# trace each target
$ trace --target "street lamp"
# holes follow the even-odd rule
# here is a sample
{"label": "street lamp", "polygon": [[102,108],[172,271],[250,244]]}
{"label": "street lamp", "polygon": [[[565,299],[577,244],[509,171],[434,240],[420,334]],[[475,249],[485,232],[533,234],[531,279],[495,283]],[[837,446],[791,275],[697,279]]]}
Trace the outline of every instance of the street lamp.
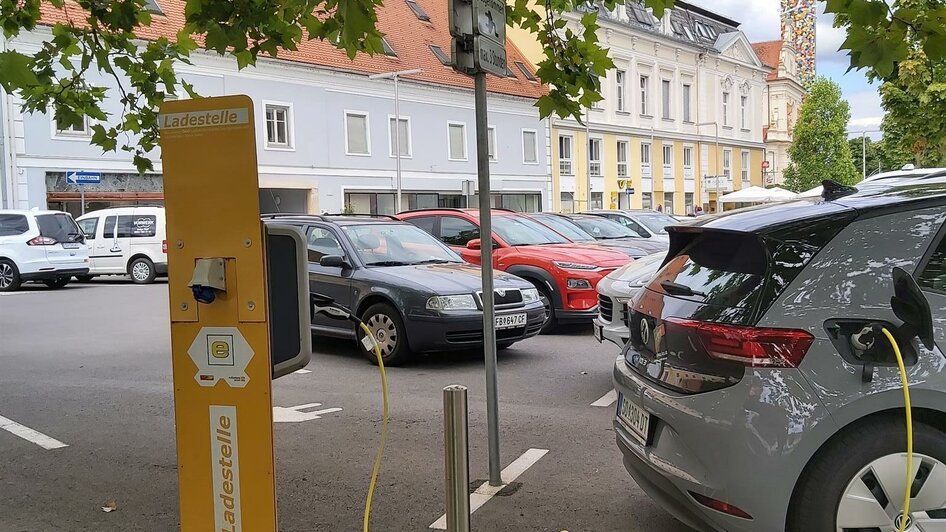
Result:
{"label": "street lamp", "polygon": [[369,75],[368,80],[393,79],[394,83],[395,117],[395,125],[394,129],[395,145],[396,175],[396,188],[395,211],[399,213],[402,211],[402,189],[401,166],[400,135],[399,94],[398,85],[399,77],[407,75],[413,75],[423,73],[422,69],[412,69]]}
{"label": "street lamp", "polygon": [[865,130],[860,132],[862,137],[862,169],[863,179],[866,179],[867,175],[866,158],[866,137],[868,133],[883,133],[883,130]]}
{"label": "street lamp", "polygon": [[702,122],[695,125],[698,127],[711,125],[715,127],[715,140],[716,162],[717,162],[715,175],[716,189],[716,211],[718,214],[721,210],[720,195],[720,185],[719,178],[720,180],[719,169],[720,165],[719,126],[718,122]]}

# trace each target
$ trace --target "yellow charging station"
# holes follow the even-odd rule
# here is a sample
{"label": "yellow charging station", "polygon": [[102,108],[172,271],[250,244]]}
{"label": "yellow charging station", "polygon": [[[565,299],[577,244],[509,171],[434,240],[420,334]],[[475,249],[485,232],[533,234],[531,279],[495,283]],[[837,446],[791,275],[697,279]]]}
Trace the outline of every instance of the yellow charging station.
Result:
{"label": "yellow charging station", "polygon": [[181,526],[181,531],[275,531],[277,527],[273,447],[270,339],[264,232],[260,220],[253,102],[247,96],[229,96],[165,102],[159,113],[168,239],[169,291]]}

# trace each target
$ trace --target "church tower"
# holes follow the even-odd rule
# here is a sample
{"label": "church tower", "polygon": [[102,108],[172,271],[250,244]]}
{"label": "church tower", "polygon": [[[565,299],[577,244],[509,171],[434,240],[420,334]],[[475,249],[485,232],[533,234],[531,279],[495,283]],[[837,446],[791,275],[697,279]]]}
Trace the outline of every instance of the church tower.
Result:
{"label": "church tower", "polygon": [[814,79],[816,75],[816,0],[781,0],[781,28],[782,38],[786,45],[794,49],[797,75],[802,84],[807,87]]}

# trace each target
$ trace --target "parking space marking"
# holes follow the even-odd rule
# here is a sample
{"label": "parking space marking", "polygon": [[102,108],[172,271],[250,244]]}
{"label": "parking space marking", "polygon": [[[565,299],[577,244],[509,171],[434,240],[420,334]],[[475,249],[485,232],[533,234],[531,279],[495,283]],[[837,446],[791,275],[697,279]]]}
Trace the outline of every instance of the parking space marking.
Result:
{"label": "parking space marking", "polygon": [[298,370],[297,370],[293,373],[300,374],[308,374],[313,372],[310,370],[304,369],[300,369]]}
{"label": "parking space marking", "polygon": [[311,403],[292,407],[281,407],[277,406],[273,407],[273,421],[276,423],[295,423],[319,419],[324,415],[341,411],[343,409],[338,407],[315,410],[311,409],[321,407],[322,403]]}
{"label": "parking space marking", "polygon": [[[502,486],[492,486],[486,481],[470,495],[470,511],[471,515],[509,484],[513,482],[523,473],[550,451],[546,449],[531,448],[501,471]],[[428,527],[431,529],[442,530],[447,529],[446,513]]]}
{"label": "parking space marking", "polygon": [[58,440],[16,422],[0,415],[0,428],[43,448],[49,450],[68,447],[68,445]]}
{"label": "parking space marking", "polygon": [[591,404],[591,406],[598,407],[609,407],[614,404],[617,400],[617,391],[613,389],[607,393],[603,396]]}

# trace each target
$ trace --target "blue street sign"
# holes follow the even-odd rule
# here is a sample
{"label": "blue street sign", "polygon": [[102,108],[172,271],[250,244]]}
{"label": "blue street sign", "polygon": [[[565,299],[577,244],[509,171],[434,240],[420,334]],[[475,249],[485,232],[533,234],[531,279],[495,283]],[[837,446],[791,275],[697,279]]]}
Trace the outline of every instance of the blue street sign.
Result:
{"label": "blue street sign", "polygon": [[102,172],[80,171],[68,171],[66,174],[66,180],[68,184],[82,185],[85,184],[100,184],[102,179]]}
{"label": "blue street sign", "polygon": [[632,195],[635,193],[635,189],[633,188],[626,188],[625,191],[626,194]]}

